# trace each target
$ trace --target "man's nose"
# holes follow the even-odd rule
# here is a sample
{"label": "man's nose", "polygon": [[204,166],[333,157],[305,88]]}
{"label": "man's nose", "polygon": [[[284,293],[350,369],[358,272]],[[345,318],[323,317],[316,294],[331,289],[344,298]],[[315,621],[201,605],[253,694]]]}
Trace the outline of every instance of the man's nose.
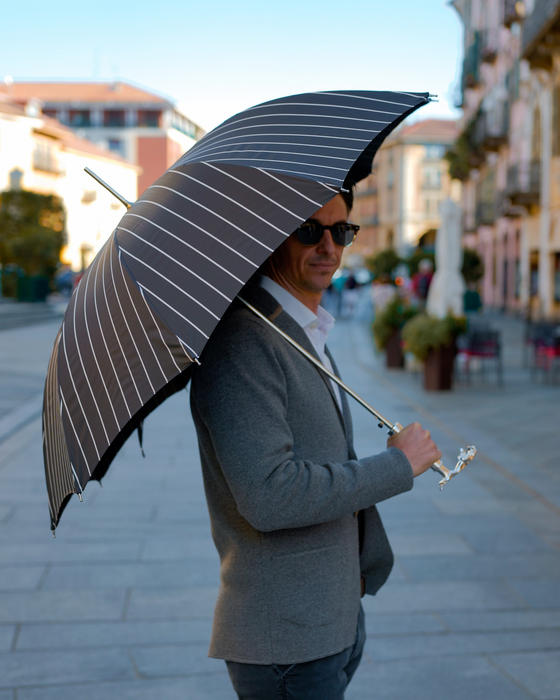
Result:
{"label": "man's nose", "polygon": [[329,254],[335,254],[337,247],[333,240],[331,232],[329,228],[325,228],[323,232],[322,238],[317,247],[317,252],[323,252]]}

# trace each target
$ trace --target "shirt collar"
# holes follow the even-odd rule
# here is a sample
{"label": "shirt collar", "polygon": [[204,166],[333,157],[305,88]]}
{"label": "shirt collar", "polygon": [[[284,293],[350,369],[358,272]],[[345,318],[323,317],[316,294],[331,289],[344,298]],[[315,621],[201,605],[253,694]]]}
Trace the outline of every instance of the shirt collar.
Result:
{"label": "shirt collar", "polygon": [[316,328],[323,334],[325,338],[335,325],[335,319],[328,311],[319,305],[316,315],[306,306],[283,287],[265,275],[262,275],[259,282],[260,286],[270,293],[281,305],[286,312],[303,328],[313,329]]}

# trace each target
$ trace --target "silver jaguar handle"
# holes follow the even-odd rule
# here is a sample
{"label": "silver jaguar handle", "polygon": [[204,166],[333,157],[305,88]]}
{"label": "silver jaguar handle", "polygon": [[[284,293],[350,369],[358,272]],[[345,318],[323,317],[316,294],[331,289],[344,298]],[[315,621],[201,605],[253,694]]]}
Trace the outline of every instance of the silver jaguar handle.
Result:
{"label": "silver jaguar handle", "polygon": [[[467,450],[460,448],[457,464],[453,470],[446,468],[440,459],[431,465],[431,469],[437,472],[443,477],[439,482],[440,490],[442,490],[445,484],[458,473],[463,470],[466,465],[473,460],[477,453],[477,450],[475,446],[468,446]],[[400,432],[403,430],[403,426],[397,422],[389,429],[389,436]]]}

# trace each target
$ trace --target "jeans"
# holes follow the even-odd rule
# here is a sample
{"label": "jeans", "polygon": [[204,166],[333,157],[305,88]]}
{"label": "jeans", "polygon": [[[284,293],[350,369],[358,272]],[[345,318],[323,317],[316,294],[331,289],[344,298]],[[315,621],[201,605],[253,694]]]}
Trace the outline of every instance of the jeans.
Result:
{"label": "jeans", "polygon": [[365,624],[363,608],[360,606],[356,636],[354,645],[337,654],[308,662],[289,665],[255,665],[226,661],[230,678],[239,700],[344,700],[344,693],[361,660],[365,641]]}

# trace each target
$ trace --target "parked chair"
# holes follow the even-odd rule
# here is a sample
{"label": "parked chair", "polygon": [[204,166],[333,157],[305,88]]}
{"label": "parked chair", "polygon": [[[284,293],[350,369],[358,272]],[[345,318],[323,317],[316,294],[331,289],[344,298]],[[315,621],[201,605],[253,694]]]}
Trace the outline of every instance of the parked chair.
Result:
{"label": "parked chair", "polygon": [[533,376],[537,377],[540,372],[544,380],[549,381],[556,381],[560,376],[560,326],[554,326],[552,325],[544,332],[539,336],[534,345]]}
{"label": "parked chair", "polygon": [[[501,348],[500,332],[486,328],[479,328],[475,326],[461,340],[458,344],[459,348],[459,353],[462,357],[462,368],[466,377],[467,383],[470,383],[473,364],[478,366],[482,379],[485,375],[486,365],[491,362],[496,373],[497,381],[498,385],[503,385],[503,374]],[[472,362],[476,359],[475,363]]]}

